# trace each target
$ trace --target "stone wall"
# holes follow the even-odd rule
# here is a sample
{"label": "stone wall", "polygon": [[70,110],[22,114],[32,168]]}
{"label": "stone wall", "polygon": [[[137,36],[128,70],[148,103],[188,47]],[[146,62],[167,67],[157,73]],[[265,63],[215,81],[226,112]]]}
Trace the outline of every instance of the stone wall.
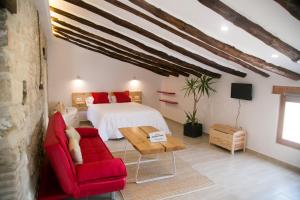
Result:
{"label": "stone wall", "polygon": [[[0,199],[24,199],[28,200],[36,198],[35,197],[41,154],[41,143],[46,126],[48,117],[47,109],[47,79],[46,60],[42,57],[42,67],[40,67],[38,17],[33,0],[18,0],[17,14],[12,14],[4,9],[0,9]],[[43,34],[41,34],[41,47],[46,47],[46,43]],[[39,89],[40,78],[45,86],[43,90]]]}

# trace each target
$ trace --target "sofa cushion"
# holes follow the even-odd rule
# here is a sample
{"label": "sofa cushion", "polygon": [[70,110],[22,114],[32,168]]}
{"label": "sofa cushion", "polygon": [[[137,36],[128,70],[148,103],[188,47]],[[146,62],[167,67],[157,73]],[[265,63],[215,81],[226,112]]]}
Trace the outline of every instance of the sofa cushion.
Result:
{"label": "sofa cushion", "polygon": [[76,129],[82,138],[83,137],[99,137],[98,129],[94,128],[89,128],[91,127],[86,128],[82,127],[83,128],[76,128]]}
{"label": "sofa cushion", "polygon": [[82,138],[80,141],[80,145],[83,159],[83,163],[86,163],[99,161],[111,159],[113,158],[112,154],[109,151],[106,146],[100,138],[99,135],[98,137],[94,137]]}
{"label": "sofa cushion", "polygon": [[68,127],[65,132],[66,132],[68,139],[73,138],[77,140],[79,142],[81,138],[80,134],[79,134],[75,128],[71,126],[68,126]]}
{"label": "sofa cushion", "polygon": [[95,162],[88,163],[83,165],[77,165],[76,168],[77,173],[78,181],[81,182],[89,181],[97,179],[113,178],[115,177],[116,178],[123,177],[127,175],[126,168],[122,160],[118,158],[114,158],[114,159],[107,160]]}
{"label": "sofa cushion", "polygon": [[[66,194],[72,195],[76,195],[78,192],[77,182],[76,177],[73,173],[71,167],[71,166],[68,162],[68,160],[67,155],[59,144],[55,145],[47,146],[46,145],[45,150],[50,161],[52,167],[56,175],[60,185],[63,190]],[[75,172],[75,167],[74,170]]]}
{"label": "sofa cushion", "polygon": [[82,164],[83,162],[81,150],[79,145],[79,141],[76,139],[72,137],[69,140],[69,151],[72,158],[75,164]]}

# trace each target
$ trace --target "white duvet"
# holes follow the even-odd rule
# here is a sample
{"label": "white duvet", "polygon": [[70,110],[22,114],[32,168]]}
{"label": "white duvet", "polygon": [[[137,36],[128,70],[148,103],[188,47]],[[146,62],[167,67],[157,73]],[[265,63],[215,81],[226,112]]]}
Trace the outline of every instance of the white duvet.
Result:
{"label": "white duvet", "polygon": [[123,138],[122,134],[119,132],[118,128],[126,127],[141,126],[152,126],[158,129],[170,133],[169,129],[165,121],[160,112],[148,106],[132,102],[127,103],[121,103],[99,104],[92,104],[88,106],[87,115],[88,120],[92,122],[93,126],[99,130],[100,136],[104,142],[110,139]]}

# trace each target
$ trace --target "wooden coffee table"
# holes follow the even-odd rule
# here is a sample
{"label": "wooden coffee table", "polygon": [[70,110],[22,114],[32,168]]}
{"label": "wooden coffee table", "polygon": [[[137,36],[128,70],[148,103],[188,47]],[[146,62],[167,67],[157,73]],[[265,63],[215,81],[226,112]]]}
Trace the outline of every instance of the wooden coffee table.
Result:
{"label": "wooden coffee table", "polygon": [[[181,140],[167,133],[167,142],[161,142],[153,143],[148,139],[149,133],[154,132],[159,130],[151,126],[141,126],[137,127],[133,127],[119,128],[119,130],[126,139],[125,144],[124,156],[123,160],[126,165],[137,164],[136,176],[136,183],[141,183],[158,180],[173,177],[176,175],[176,165],[175,160],[174,151],[181,150],[186,148]],[[140,164],[143,163],[151,162],[155,161],[159,161],[158,156],[161,153],[165,153],[169,151],[172,155],[173,170],[172,174],[153,178],[140,181],[138,179]],[[126,157],[127,147],[128,141],[139,153],[139,157],[137,162],[126,163]],[[152,154],[157,154],[157,159],[145,160],[143,162],[142,157],[145,155],[149,155]]]}

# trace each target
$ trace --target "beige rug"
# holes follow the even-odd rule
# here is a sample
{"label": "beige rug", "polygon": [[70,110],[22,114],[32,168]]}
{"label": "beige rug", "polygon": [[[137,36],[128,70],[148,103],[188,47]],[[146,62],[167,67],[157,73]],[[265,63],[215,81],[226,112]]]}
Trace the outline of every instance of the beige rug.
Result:
{"label": "beige rug", "polygon": [[[195,170],[187,163],[180,159],[181,158],[176,157],[176,162],[177,172],[175,177],[170,178],[146,183],[138,184],[134,183],[135,179],[136,165],[132,165],[126,166],[128,174],[127,183],[125,189],[121,191],[124,200],[157,200],[166,199],[177,196],[197,191],[209,186],[213,185],[213,182],[206,177],[201,175]],[[172,173],[172,158],[170,153],[167,153],[160,155],[160,159],[163,159],[158,162],[154,162],[142,163],[140,166],[139,180],[151,178]],[[138,153],[135,151],[127,151],[126,162],[132,162],[137,161],[138,157]],[[113,153],[115,157],[123,158],[123,152],[117,152]]]}

